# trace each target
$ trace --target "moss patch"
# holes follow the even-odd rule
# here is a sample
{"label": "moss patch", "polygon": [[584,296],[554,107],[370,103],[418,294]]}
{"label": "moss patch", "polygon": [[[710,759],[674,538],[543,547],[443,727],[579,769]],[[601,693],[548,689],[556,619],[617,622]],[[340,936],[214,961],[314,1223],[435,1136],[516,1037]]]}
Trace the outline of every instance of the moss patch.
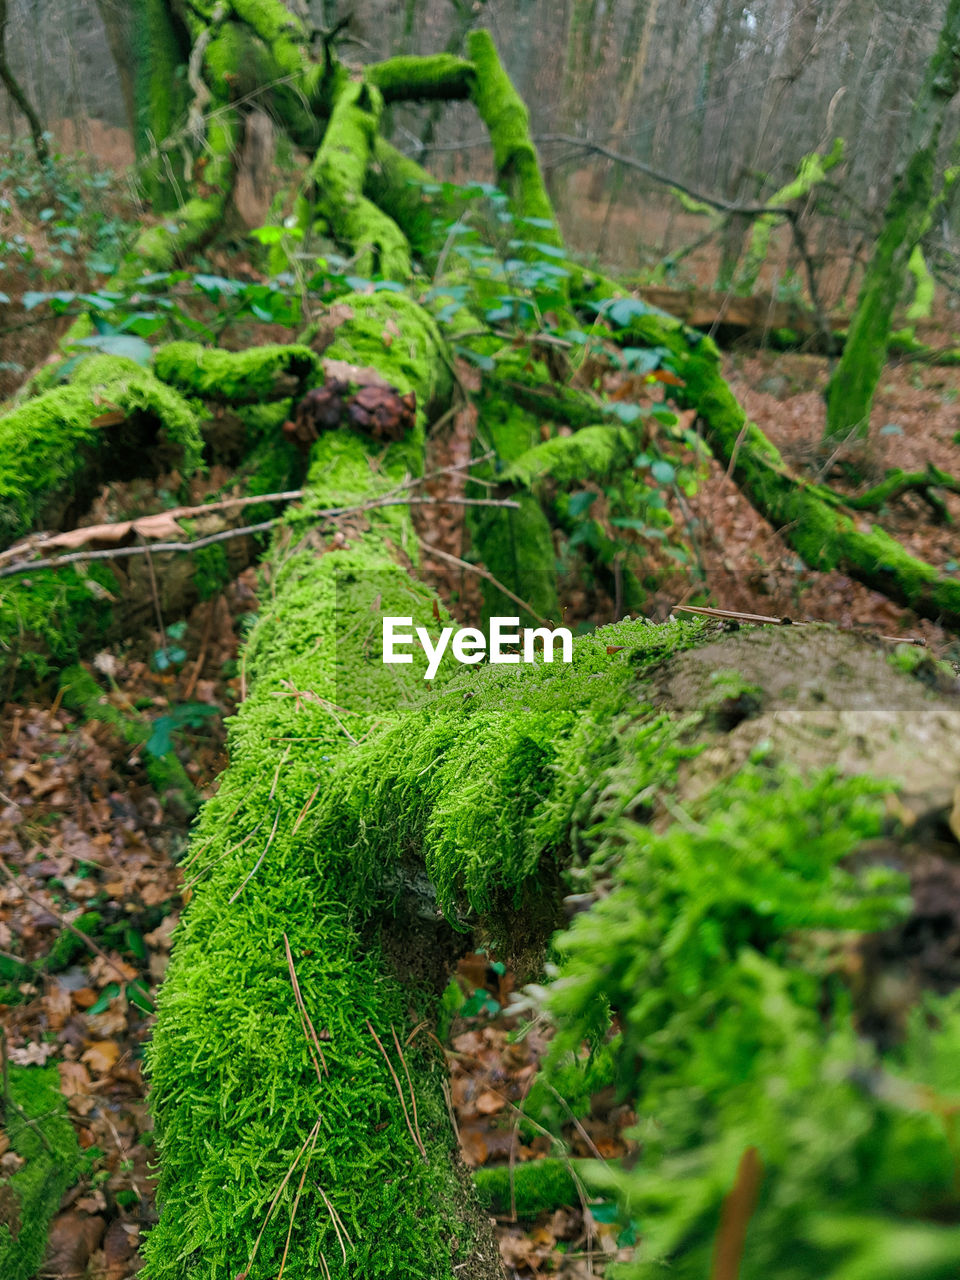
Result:
{"label": "moss patch", "polygon": [[6,1280],[30,1280],[42,1262],[48,1225],[59,1204],[61,1196],[74,1179],[79,1163],[79,1150],[73,1128],[68,1119],[56,1067],[9,1067],[9,1090],[12,1104],[3,1122],[12,1150],[26,1162],[22,1169],[0,1180],[0,1272]]}
{"label": "moss patch", "polygon": [[[120,357],[95,355],[79,364],[68,386],[45,392],[0,419],[0,539],[11,541],[48,520],[58,518],[65,508],[82,504],[91,496],[99,477],[143,473],[144,452],[167,445],[173,461],[189,473],[199,464],[202,446],[198,418],[192,406],[183,397],[134,362]],[[122,422],[101,422],[116,410],[124,416]]]}

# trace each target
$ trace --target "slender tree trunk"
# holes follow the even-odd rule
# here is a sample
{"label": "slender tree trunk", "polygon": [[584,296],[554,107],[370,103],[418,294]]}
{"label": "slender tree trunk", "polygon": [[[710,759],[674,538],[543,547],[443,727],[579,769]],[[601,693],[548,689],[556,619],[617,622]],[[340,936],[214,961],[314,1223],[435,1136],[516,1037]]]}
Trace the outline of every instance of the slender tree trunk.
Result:
{"label": "slender tree trunk", "polygon": [[875,390],[886,359],[894,309],[901,295],[911,254],[927,228],[935,191],[935,174],[938,146],[947,108],[960,88],[960,0],[950,0],[941,33],[911,118],[908,160],[897,176],[885,212],[883,228],[866,271],[844,351],[828,387],[825,441],[833,446],[849,437],[866,438]]}
{"label": "slender tree trunk", "polygon": [[6,28],[8,19],[7,8],[7,0],[0,0],[0,81],[4,86],[13,101],[27,120],[38,161],[44,166],[49,162],[49,153],[42,124],[36,111],[8,64],[5,45]]}

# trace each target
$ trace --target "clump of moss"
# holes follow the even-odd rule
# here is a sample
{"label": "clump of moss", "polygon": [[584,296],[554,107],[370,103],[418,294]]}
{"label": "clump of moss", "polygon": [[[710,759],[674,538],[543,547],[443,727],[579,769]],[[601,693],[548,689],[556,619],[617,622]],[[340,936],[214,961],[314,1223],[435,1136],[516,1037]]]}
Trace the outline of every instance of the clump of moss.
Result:
{"label": "clump of moss", "polygon": [[120,596],[122,589],[114,573],[106,564],[71,566],[54,573],[45,571],[12,579],[5,583],[0,601],[0,668],[8,681],[15,675],[28,681],[42,681],[58,668],[77,659],[83,642],[94,642],[108,634],[113,625],[112,602]]}
{"label": "clump of moss", "polygon": [[157,349],[154,359],[155,373],[162,381],[191,395],[210,401],[233,404],[256,404],[289,397],[304,387],[317,375],[318,359],[307,346],[268,344],[240,352],[206,348],[196,343],[182,341],[167,344]]}
{"label": "clump of moss", "polygon": [[[10,542],[38,525],[43,519],[90,494],[96,475],[122,473],[127,452],[137,454],[141,467],[143,451],[162,439],[174,448],[178,464],[188,473],[200,464],[202,444],[197,413],[183,397],[131,360],[114,356],[92,356],[77,366],[69,385],[45,392],[0,418],[0,538]],[[123,415],[123,422],[106,426],[98,420],[116,409]]]}
{"label": "clump of moss", "polygon": [[30,1280],[42,1263],[49,1222],[59,1205],[62,1194],[75,1178],[79,1162],[79,1149],[73,1128],[67,1116],[56,1067],[12,1067],[8,1069],[9,1105],[2,1121],[11,1149],[26,1162],[21,1169],[0,1180],[0,1272],[6,1280]]}

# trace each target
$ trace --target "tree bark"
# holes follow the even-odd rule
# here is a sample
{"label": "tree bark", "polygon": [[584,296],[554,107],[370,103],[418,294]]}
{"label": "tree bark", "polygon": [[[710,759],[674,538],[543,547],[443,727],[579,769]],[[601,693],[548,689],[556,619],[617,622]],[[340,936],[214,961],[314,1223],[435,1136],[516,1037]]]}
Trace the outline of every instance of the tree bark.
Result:
{"label": "tree bark", "polygon": [[44,134],[44,130],[38,114],[10,68],[7,60],[5,43],[7,20],[7,0],[0,0],[0,81],[27,121],[38,162],[45,167],[49,162],[49,151]]}
{"label": "tree bark", "polygon": [[938,146],[947,109],[960,88],[960,0],[950,0],[936,47],[912,113],[908,141],[910,155],[897,176],[885,212],[883,226],[864,276],[855,312],[843,353],[827,387],[827,412],[824,439],[832,448],[850,438],[859,439],[867,437],[874,394],[886,359],[894,310],[901,296],[911,255],[927,228],[935,196],[934,183]]}

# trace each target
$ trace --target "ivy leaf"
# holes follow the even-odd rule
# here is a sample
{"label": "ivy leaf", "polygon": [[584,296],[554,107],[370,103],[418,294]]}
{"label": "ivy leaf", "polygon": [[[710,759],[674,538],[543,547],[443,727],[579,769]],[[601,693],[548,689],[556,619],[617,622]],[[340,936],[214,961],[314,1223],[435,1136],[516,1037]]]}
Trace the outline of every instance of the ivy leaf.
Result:
{"label": "ivy leaf", "polygon": [[492,372],[495,368],[495,363],[492,357],[475,351],[462,345],[456,344],[454,348],[455,353],[459,355],[485,372]]}
{"label": "ivy leaf", "polygon": [[120,992],[120,988],[119,984],[115,982],[110,982],[102,991],[99,997],[96,1001],[87,1011],[87,1015],[95,1015],[105,1012],[111,1002]]}
{"label": "ivy leaf", "polygon": [[235,296],[243,292],[246,286],[243,282],[226,278],[221,276],[202,274],[197,274],[192,278],[195,286],[213,300],[222,295]]}
{"label": "ivy leaf", "polygon": [[659,483],[664,485],[671,484],[675,480],[676,472],[674,466],[669,462],[663,459],[658,459],[651,464],[651,473],[654,479]]}
{"label": "ivy leaf", "polygon": [[152,358],[152,349],[148,343],[141,338],[132,335],[113,333],[103,333],[77,340],[73,345],[88,347],[106,354],[126,357],[143,366],[148,366]]}
{"label": "ivy leaf", "polygon": [[586,512],[596,499],[597,495],[586,491],[581,491],[571,495],[568,501],[568,513],[575,518],[582,515]]}
{"label": "ivy leaf", "polygon": [[649,413],[647,409],[637,404],[617,401],[609,403],[604,406],[606,413],[616,417],[626,425],[630,425]]}
{"label": "ivy leaf", "polygon": [[624,347],[621,353],[624,365],[631,373],[644,374],[652,372],[660,367],[666,357],[670,356],[671,352],[668,348],[659,346],[645,348],[641,347]]}
{"label": "ivy leaf", "polygon": [[653,309],[641,300],[634,298],[620,298],[606,301],[599,306],[599,313],[606,316],[616,328],[628,328],[632,320],[638,317],[650,314]]}

